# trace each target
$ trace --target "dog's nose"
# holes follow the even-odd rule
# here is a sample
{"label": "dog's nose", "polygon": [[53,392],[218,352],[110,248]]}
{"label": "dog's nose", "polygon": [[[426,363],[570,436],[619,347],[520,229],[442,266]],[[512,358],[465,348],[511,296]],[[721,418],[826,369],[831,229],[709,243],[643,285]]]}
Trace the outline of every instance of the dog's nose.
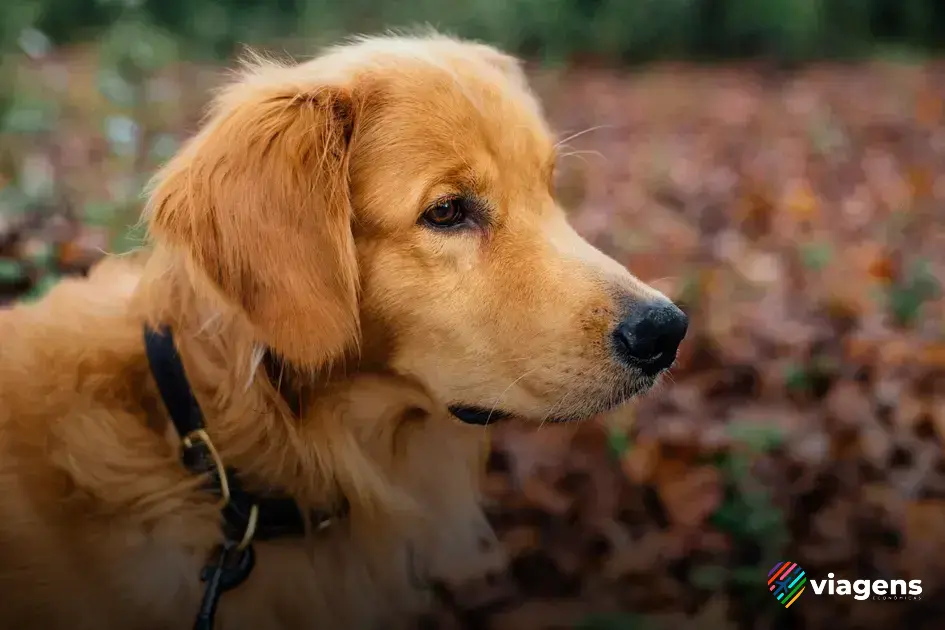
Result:
{"label": "dog's nose", "polygon": [[616,353],[622,362],[638,368],[648,375],[654,375],[671,366],[675,360],[678,347],[686,335],[688,327],[688,318],[679,308],[670,302],[660,301],[642,304],[633,308],[632,312],[616,328],[613,334]]}

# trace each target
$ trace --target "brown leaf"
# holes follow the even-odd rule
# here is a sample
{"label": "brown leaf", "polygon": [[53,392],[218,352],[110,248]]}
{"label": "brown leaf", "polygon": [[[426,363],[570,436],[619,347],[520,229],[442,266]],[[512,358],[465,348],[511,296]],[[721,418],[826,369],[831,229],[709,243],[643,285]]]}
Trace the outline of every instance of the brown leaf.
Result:
{"label": "brown leaf", "polygon": [[945,520],[945,501],[932,499],[907,503],[904,530],[903,551],[900,569],[913,579],[928,579],[945,569],[945,563],[941,552],[945,547],[945,528],[941,527]]}
{"label": "brown leaf", "polygon": [[849,535],[853,524],[852,519],[855,507],[851,500],[844,498],[830,504],[815,515],[813,519],[816,547],[807,551],[805,555],[817,558],[819,562],[826,564],[848,562],[852,560],[856,548],[856,541]]}
{"label": "brown leaf", "polygon": [[651,438],[640,438],[623,455],[620,461],[621,469],[630,481],[637,484],[643,484],[650,481],[659,461],[661,449],[659,442]]}
{"label": "brown leaf", "polygon": [[846,380],[835,383],[824,402],[828,415],[836,422],[838,427],[853,427],[860,426],[866,423],[870,423],[874,416],[873,406],[859,385],[853,381]]}
{"label": "brown leaf", "polygon": [[522,482],[522,493],[525,500],[532,506],[546,511],[552,514],[563,515],[571,508],[574,498],[557,490],[552,483],[537,475],[531,475]]}
{"label": "brown leaf", "polygon": [[495,427],[492,437],[495,445],[508,453],[514,481],[521,482],[542,470],[559,469],[566,461],[574,434],[573,428],[566,425],[557,425],[545,426],[536,431],[534,427],[513,423]]}
{"label": "brown leaf", "polygon": [[809,221],[815,217],[819,211],[818,202],[812,187],[807,180],[800,180],[791,189],[787,197],[786,203],[786,207],[790,215],[798,222],[804,222]]}
{"label": "brown leaf", "polygon": [[630,434],[633,430],[636,423],[636,411],[635,407],[632,403],[622,405],[598,417],[597,421],[604,426],[612,430],[615,430]]}
{"label": "brown leaf", "polygon": [[667,533],[658,531],[649,531],[638,541],[615,549],[613,554],[606,562],[603,569],[603,573],[606,578],[612,580],[624,577],[645,575],[657,573],[664,557],[669,554],[673,541]]}
{"label": "brown leaf", "polygon": [[923,345],[919,355],[919,361],[926,367],[941,369],[945,369],[945,343],[939,342],[928,342]]}
{"label": "brown leaf", "polygon": [[825,309],[829,317],[836,321],[855,321],[862,312],[861,304],[848,295],[831,294],[825,301]]}
{"label": "brown leaf", "polygon": [[923,126],[934,126],[941,122],[943,111],[943,99],[930,88],[925,88],[917,95],[915,107],[915,117],[917,122]]}
{"label": "brown leaf", "polygon": [[941,444],[945,445],[945,397],[939,396],[930,403],[929,408],[934,428]]}
{"label": "brown leaf", "polygon": [[749,239],[756,240],[770,233],[772,226],[774,210],[774,205],[770,197],[764,189],[757,185],[751,185],[746,193],[738,202],[736,206],[736,214],[741,230]]}
{"label": "brown leaf", "polygon": [[914,200],[924,200],[932,197],[934,190],[934,174],[925,168],[916,167],[909,170],[908,175],[908,181],[911,193]]}
{"label": "brown leaf", "polygon": [[859,443],[863,458],[875,466],[880,469],[884,469],[892,451],[893,446],[889,434],[884,430],[876,426],[870,426],[862,430],[859,436]]}
{"label": "brown leaf", "polygon": [[894,258],[888,254],[882,254],[875,257],[869,265],[868,270],[869,275],[879,282],[888,284],[894,281],[898,274],[898,265]]}
{"label": "brown leaf", "polygon": [[80,269],[88,267],[104,255],[109,250],[110,232],[104,228],[84,227],[73,239],[63,242],[59,247],[58,256],[60,264],[66,268],[76,268]]}
{"label": "brown leaf", "polygon": [[919,421],[927,410],[927,406],[913,391],[907,390],[901,392],[893,411],[893,421],[896,426],[911,431],[915,429]]}
{"label": "brown leaf", "polygon": [[900,336],[888,340],[879,346],[879,355],[878,360],[886,367],[908,365],[912,364],[918,352],[914,338]]}
{"label": "brown leaf", "polygon": [[686,527],[699,527],[717,509],[723,498],[723,486],[720,472],[715,466],[703,466],[696,468],[690,468],[678,461],[666,461],[657,468],[655,482],[671,523]]}
{"label": "brown leaf", "polygon": [[792,457],[809,469],[818,470],[827,461],[831,451],[830,439],[823,430],[810,430],[802,433],[796,441],[792,443],[790,452]]}
{"label": "brown leaf", "polygon": [[503,546],[512,557],[520,555],[523,553],[537,549],[541,546],[541,532],[537,527],[525,526],[517,526],[502,533],[499,538]]}

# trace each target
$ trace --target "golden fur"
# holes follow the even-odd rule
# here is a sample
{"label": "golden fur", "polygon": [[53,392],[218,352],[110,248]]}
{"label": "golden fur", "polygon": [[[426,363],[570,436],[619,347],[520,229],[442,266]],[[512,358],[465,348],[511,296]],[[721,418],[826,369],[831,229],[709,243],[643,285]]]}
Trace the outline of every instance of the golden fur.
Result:
{"label": "golden fur", "polygon": [[[392,628],[427,601],[410,573],[454,577],[476,573],[493,561],[490,530],[477,504],[476,484],[486,430],[460,423],[446,411],[453,402],[495,408],[531,420],[590,417],[652,383],[627,378],[613,364],[606,338],[625,300],[659,296],[574,233],[552,195],[555,144],[516,61],[488,47],[433,35],[362,39],[295,66],[255,59],[218,95],[204,128],[155,176],[146,215],[153,243],[150,253],[101,262],[86,279],[64,280],[41,301],[0,313],[0,628],[71,630],[190,628],[201,591],[198,573],[219,537],[219,511],[178,460],[179,445],[146,364],[142,340],[143,323],[170,324],[214,441],[228,465],[236,467],[249,483],[281,486],[303,506],[326,506],[343,494],[352,504],[350,517],[303,539],[257,543],[257,566],[246,583],[221,597],[218,629]],[[466,192],[488,203],[490,220],[460,234],[419,226],[418,218],[435,199]],[[303,418],[294,418],[259,365],[265,346],[277,352],[305,387]]]}

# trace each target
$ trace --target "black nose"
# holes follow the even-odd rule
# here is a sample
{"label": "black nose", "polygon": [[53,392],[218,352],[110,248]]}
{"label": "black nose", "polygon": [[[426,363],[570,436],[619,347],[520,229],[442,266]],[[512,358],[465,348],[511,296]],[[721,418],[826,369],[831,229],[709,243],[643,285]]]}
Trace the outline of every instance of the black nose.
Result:
{"label": "black nose", "polygon": [[643,304],[634,307],[628,317],[617,326],[613,334],[615,350],[618,357],[627,364],[640,369],[646,374],[653,375],[671,366],[675,360],[678,347],[686,335],[688,324],[688,317],[673,303],[661,301]]}

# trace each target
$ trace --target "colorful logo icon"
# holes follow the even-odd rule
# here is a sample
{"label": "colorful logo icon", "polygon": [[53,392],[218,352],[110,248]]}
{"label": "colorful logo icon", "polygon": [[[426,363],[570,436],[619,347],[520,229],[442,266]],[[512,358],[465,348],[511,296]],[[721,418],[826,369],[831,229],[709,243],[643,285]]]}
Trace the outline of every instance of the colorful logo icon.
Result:
{"label": "colorful logo icon", "polygon": [[805,571],[794,562],[784,561],[777,564],[769,571],[768,576],[769,591],[785,608],[789,608],[805,590],[807,579]]}

